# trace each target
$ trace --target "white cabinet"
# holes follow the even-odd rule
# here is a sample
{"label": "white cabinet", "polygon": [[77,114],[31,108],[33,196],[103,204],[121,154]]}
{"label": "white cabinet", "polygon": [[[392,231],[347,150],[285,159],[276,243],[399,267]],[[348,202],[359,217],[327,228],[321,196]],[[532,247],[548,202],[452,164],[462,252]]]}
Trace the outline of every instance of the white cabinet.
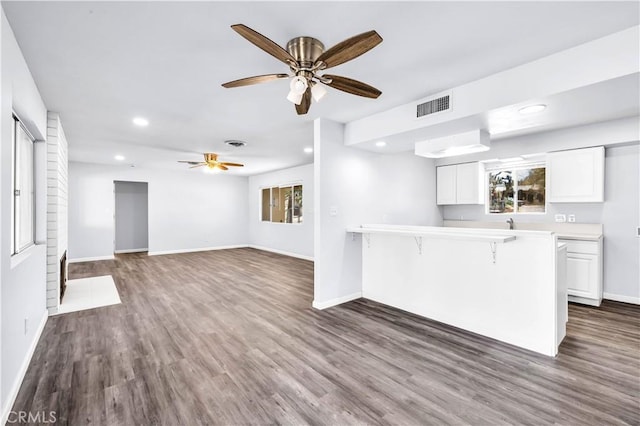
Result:
{"label": "white cabinet", "polygon": [[467,163],[456,165],[457,179],[456,193],[457,197],[456,204],[482,204],[484,196],[483,185],[484,180],[482,174],[483,169],[479,163]]}
{"label": "white cabinet", "polygon": [[567,244],[566,276],[569,300],[575,302],[587,304],[595,306],[599,306],[602,300],[603,284],[602,255],[602,239],[595,241],[571,240],[559,240]]}
{"label": "white cabinet", "polygon": [[484,204],[484,187],[483,168],[480,163],[465,163],[455,165],[443,166],[437,167],[437,205],[466,204]]}
{"label": "white cabinet", "polygon": [[452,165],[450,166],[445,166],[437,167],[437,204],[439,205],[456,204],[457,194],[457,181],[456,165]]}
{"label": "white cabinet", "polygon": [[604,147],[590,148],[549,153],[547,157],[547,166],[549,183],[547,197],[549,202],[604,202]]}

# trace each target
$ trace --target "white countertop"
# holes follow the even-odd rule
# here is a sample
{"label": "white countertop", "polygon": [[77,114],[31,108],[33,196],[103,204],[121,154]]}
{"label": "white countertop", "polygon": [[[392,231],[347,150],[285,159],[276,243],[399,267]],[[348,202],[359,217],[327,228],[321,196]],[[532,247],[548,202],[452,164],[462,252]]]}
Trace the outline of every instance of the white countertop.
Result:
{"label": "white countertop", "polygon": [[573,240],[596,241],[597,241],[603,237],[602,234],[596,234],[574,233],[563,233],[557,232],[558,239]]}
{"label": "white countertop", "polygon": [[[555,232],[559,239],[593,241],[597,241],[603,238],[603,229],[602,224],[564,223],[539,223],[521,222],[516,219],[515,226],[515,230],[538,230]],[[469,229],[508,229],[508,223],[490,221],[492,222],[474,221],[444,220],[444,228]]]}
{"label": "white countertop", "polygon": [[346,229],[347,232],[367,234],[377,234],[398,235],[447,239],[488,242],[493,243],[505,243],[516,239],[515,235],[492,232],[495,230],[477,230],[445,228],[441,227],[401,226],[378,225],[373,224],[371,225],[363,225],[356,227],[350,227]]}

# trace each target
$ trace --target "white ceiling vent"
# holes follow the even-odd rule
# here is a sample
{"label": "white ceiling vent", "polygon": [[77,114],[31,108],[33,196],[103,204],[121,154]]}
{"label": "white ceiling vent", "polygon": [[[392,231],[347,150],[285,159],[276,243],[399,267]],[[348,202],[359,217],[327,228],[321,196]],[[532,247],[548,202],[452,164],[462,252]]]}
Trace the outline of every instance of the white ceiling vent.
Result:
{"label": "white ceiling vent", "polygon": [[418,118],[440,112],[449,110],[451,106],[450,100],[450,96],[451,95],[447,94],[417,105],[416,118]]}

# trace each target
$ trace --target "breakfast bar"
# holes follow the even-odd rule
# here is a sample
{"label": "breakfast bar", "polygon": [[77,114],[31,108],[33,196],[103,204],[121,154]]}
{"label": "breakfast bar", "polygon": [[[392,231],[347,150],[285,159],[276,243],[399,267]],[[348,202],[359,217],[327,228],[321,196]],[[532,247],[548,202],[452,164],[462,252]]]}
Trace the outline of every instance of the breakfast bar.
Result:
{"label": "breakfast bar", "polygon": [[357,235],[362,234],[362,297],[549,356],[555,356],[565,333],[567,302],[562,274],[564,269],[559,261],[557,236],[551,231],[523,231],[488,229],[463,229],[434,227],[369,224],[346,228],[355,242]]}

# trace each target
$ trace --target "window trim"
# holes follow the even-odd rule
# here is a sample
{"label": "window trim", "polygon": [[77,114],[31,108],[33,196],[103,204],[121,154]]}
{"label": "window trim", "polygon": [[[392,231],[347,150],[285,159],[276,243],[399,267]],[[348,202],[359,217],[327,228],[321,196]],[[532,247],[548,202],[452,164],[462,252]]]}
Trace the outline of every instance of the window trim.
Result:
{"label": "window trim", "polygon": [[[547,187],[546,182],[548,182],[548,168],[546,162],[534,161],[536,162],[520,163],[512,165],[506,164],[494,167],[486,168],[485,171],[484,186],[486,195],[485,200],[485,215],[489,216],[510,215],[546,215],[548,211]],[[538,168],[545,168],[545,195],[544,212],[524,212],[516,211],[512,212],[492,213],[490,212],[491,202],[490,179],[490,175],[492,172],[503,171],[510,171],[514,172],[518,170],[527,169],[535,169]],[[516,201],[517,199],[517,178],[514,190]]]}
{"label": "window trim", "polygon": [[304,225],[304,202],[301,208],[301,216],[303,220],[300,222],[293,222],[293,217],[291,222],[277,222],[273,221],[273,215],[271,200],[269,206],[269,220],[263,220],[263,190],[269,190],[269,196],[272,201],[272,189],[275,188],[281,189],[282,188],[291,188],[292,192],[296,186],[302,186],[303,199],[304,201],[304,183],[301,181],[294,181],[285,183],[259,186],[258,189],[259,205],[258,218],[260,223],[266,223],[282,225]]}
{"label": "window trim", "polygon": [[[12,193],[11,200],[11,239],[10,248],[12,259],[16,257],[17,263],[21,263],[22,259],[28,257],[27,251],[36,245],[36,181],[35,158],[35,146],[36,140],[26,127],[14,110],[12,113],[12,142],[11,171],[11,189]],[[17,139],[18,125],[29,139],[31,144],[31,174],[32,190],[31,213],[31,241],[22,247],[18,247],[18,232],[16,221],[18,211],[18,205],[15,194],[18,171],[18,163],[17,165],[18,155]]]}

